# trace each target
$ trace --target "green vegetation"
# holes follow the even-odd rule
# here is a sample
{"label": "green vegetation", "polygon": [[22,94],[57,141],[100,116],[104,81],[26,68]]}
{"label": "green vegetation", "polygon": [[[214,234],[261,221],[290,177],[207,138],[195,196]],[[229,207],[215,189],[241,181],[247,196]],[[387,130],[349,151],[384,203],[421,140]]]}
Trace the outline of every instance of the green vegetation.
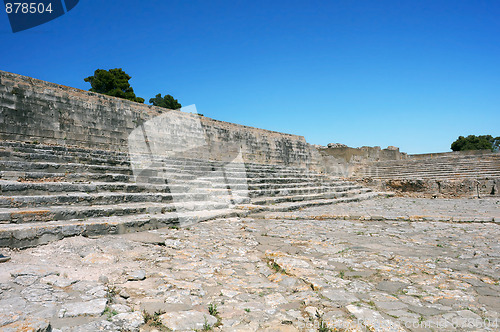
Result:
{"label": "green vegetation", "polygon": [[108,285],[106,291],[106,298],[108,299],[108,303],[113,303],[114,301],[115,296],[118,294],[118,291],[115,286],[112,286]]}
{"label": "green vegetation", "polygon": [[[208,310],[210,315],[215,317],[217,320],[217,322],[212,326],[208,325],[210,328],[210,330],[219,326],[222,325],[222,320],[219,314],[219,312],[216,304],[210,303],[208,306]],[[224,302],[221,303],[224,304]],[[206,321],[206,316],[205,319]]]}
{"label": "green vegetation", "polygon": [[166,95],[162,98],[161,94],[156,94],[155,98],[151,98],[149,101],[152,105],[169,109],[173,110],[180,109],[182,106],[178,101],[177,99],[174,99],[174,97],[170,95]]}
{"label": "green vegetation", "polygon": [[108,70],[100,69],[95,70],[94,75],[84,79],[85,82],[89,82],[91,85],[90,91],[133,101],[140,103],[144,103],[144,99],[136,96],[133,89],[129,83],[131,76],[127,74],[120,68],[117,68]]}
{"label": "green vegetation", "polygon": [[268,266],[273,270],[278,273],[285,274],[287,274],[286,270],[284,269],[278,264],[274,261],[270,259],[268,259],[267,262]]}
{"label": "green vegetation", "polygon": [[208,310],[210,314],[210,315],[215,316],[217,316],[219,312],[218,313],[217,306],[218,305],[210,303],[208,306]]}
{"label": "green vegetation", "polygon": [[164,326],[161,321],[160,316],[165,313],[162,311],[158,311],[151,315],[145,309],[143,312],[144,323],[152,327],[158,328],[163,331],[169,331],[169,329]]}
{"label": "green vegetation", "polygon": [[103,315],[107,316],[107,320],[111,320],[112,317],[118,314],[119,313],[115,310],[110,310],[112,309],[108,306],[106,306],[105,311],[104,309]]}
{"label": "green vegetation", "polygon": [[320,314],[317,310],[315,314],[315,315],[318,321],[318,332],[332,332],[332,329],[328,327],[328,324],[324,322],[323,318],[323,314]]}
{"label": "green vegetation", "polygon": [[485,150],[498,151],[500,146],[500,137],[495,138],[490,135],[482,135],[478,136],[472,135],[466,136],[468,137],[459,136],[459,138],[451,144],[451,149],[454,151],[479,150]]}
{"label": "green vegetation", "polygon": [[205,321],[203,327],[203,329],[201,330],[206,331],[212,331],[212,327],[207,321],[206,317],[205,316]]}

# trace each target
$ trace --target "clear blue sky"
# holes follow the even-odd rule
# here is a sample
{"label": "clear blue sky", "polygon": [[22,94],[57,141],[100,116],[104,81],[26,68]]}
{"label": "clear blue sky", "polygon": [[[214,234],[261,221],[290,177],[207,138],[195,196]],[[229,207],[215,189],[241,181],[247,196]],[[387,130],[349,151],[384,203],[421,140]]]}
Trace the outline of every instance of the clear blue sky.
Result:
{"label": "clear blue sky", "polygon": [[72,11],[46,24],[18,33],[12,34],[5,12],[0,13],[0,69],[86,90],[91,87],[82,78],[92,75],[95,69],[123,68],[132,78],[131,83],[137,95],[148,100],[157,93],[172,94],[184,105],[195,104],[199,112],[215,119],[305,136],[309,143],[325,145],[330,142],[338,142],[353,146],[399,146],[403,152],[416,153],[450,151],[450,145],[459,135],[482,134],[500,135],[500,1],[438,1],[255,1],[181,1],[82,0]]}

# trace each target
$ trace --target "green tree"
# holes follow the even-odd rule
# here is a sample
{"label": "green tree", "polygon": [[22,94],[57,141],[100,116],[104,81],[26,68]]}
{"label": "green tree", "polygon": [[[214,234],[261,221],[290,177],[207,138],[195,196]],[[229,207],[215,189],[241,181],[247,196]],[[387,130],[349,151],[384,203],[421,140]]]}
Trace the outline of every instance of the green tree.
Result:
{"label": "green tree", "polygon": [[161,107],[174,110],[176,109],[180,109],[182,107],[180,103],[179,103],[177,99],[174,99],[174,97],[170,95],[165,95],[163,98],[160,93],[155,96],[155,98],[150,98],[149,102],[155,106]]}
{"label": "green tree", "polygon": [[466,136],[468,137],[459,136],[459,138],[451,144],[451,149],[454,151],[477,150],[487,150],[498,151],[500,143],[500,137],[495,138],[490,135],[481,135],[479,136],[473,135]]}
{"label": "green tree", "polygon": [[101,69],[95,70],[94,75],[84,79],[85,82],[89,82],[91,85],[90,91],[107,95],[130,100],[140,103],[144,103],[144,99],[136,96],[133,89],[129,83],[131,76],[127,74],[120,68],[107,70]]}

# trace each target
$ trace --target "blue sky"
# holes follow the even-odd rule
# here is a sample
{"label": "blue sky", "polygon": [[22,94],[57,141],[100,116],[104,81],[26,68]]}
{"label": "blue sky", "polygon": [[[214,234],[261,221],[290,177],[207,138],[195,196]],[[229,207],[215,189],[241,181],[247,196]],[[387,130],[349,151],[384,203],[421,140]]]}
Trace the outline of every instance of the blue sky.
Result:
{"label": "blue sky", "polygon": [[86,90],[91,87],[82,78],[92,75],[95,69],[123,68],[132,78],[131,83],[137,95],[148,100],[158,93],[171,94],[184,105],[195,104],[199,112],[211,118],[304,136],[309,143],[325,145],[332,141],[354,146],[399,146],[403,152],[418,153],[450,151],[450,145],[459,135],[480,134],[500,135],[500,1],[259,1],[182,1],[82,0],[77,6],[65,15],[43,25],[22,32],[12,33],[5,12],[0,14],[0,69]]}

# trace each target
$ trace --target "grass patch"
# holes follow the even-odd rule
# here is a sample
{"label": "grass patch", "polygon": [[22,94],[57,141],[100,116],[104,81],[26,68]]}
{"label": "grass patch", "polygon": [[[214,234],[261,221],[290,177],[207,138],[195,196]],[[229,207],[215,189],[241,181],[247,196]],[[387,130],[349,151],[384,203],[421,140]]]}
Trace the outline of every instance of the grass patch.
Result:
{"label": "grass patch", "polygon": [[119,293],[118,292],[115,286],[108,285],[107,288],[106,293],[106,297],[109,303],[113,303],[114,301],[115,296]]}
{"label": "grass patch", "polygon": [[316,311],[315,315],[318,321],[318,332],[331,332],[333,331],[323,319],[323,314],[321,314],[317,311]]}
{"label": "grass patch", "polygon": [[202,330],[203,331],[212,331],[212,327],[207,321],[206,316],[205,318],[204,324]]}
{"label": "grass patch", "polygon": [[219,313],[217,309],[217,305],[216,304],[210,303],[208,306],[208,310],[210,315],[215,316],[217,316]]}
{"label": "grass patch", "polygon": [[[211,327],[213,328],[222,325],[222,320],[219,314],[219,312],[217,308],[217,304],[211,303],[208,306],[208,310],[210,315],[215,317],[217,320],[217,322]],[[225,302],[221,303],[224,304],[224,303]]]}
{"label": "grass patch", "polygon": [[115,310],[110,310],[112,309],[108,306],[107,305],[103,313],[104,316],[107,316],[107,320],[110,321],[112,317],[118,314],[119,313]]}
{"label": "grass patch", "polygon": [[278,264],[274,261],[270,259],[267,260],[267,265],[273,270],[278,273],[287,274],[286,270],[284,269]]}
{"label": "grass patch", "polygon": [[348,251],[350,250],[350,248],[346,248],[344,249],[343,249],[337,252],[337,254],[343,255],[344,254]]}
{"label": "grass patch", "polygon": [[151,327],[152,327],[156,328],[161,330],[159,331],[171,331],[171,330],[164,326],[162,322],[161,321],[160,316],[166,312],[161,311],[157,311],[152,314],[151,314],[144,310],[143,312],[143,316],[145,324]]}

